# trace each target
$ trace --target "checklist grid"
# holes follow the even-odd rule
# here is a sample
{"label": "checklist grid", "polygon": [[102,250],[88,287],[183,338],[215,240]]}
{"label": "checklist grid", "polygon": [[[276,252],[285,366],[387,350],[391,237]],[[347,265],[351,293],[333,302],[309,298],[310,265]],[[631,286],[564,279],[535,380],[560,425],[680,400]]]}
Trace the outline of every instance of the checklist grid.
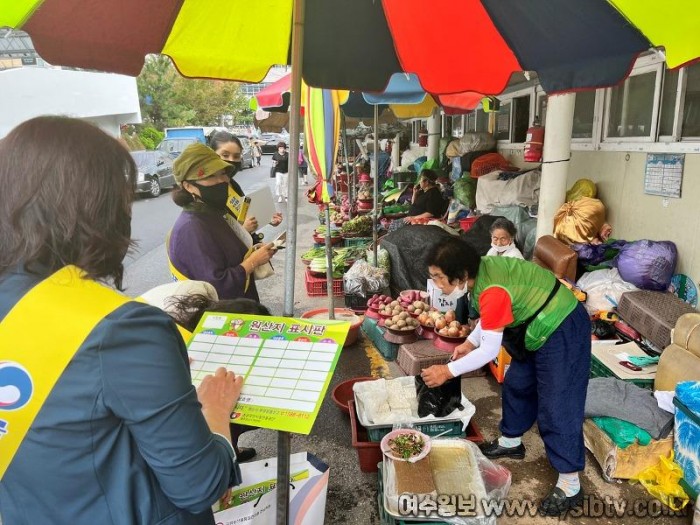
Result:
{"label": "checklist grid", "polygon": [[191,368],[193,382],[197,387],[206,375],[214,373],[216,369],[223,366],[239,375],[245,376],[245,382],[238,404],[244,404],[312,413],[316,407],[331,370],[338,347],[336,343],[319,343],[270,339],[250,338],[197,334],[190,343],[188,352],[193,361]]}

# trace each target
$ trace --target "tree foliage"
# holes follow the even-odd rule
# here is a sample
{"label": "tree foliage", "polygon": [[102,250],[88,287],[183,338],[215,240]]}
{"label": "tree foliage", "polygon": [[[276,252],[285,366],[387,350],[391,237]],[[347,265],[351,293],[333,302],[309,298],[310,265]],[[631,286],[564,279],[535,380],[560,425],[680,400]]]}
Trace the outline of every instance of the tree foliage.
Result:
{"label": "tree foliage", "polygon": [[181,76],[174,67],[169,57],[160,55],[149,55],[142,71],[137,80],[142,117],[145,124],[150,124],[157,129],[161,130],[165,128],[190,125],[213,126],[218,125],[231,125],[241,123],[247,119],[247,100],[240,92],[238,83],[229,81],[196,79],[189,79]]}

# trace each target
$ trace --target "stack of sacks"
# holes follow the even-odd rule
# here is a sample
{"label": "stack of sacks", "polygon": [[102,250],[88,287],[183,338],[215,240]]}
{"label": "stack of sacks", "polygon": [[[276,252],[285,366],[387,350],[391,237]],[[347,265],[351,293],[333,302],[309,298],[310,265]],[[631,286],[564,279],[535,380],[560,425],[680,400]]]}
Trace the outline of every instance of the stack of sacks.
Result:
{"label": "stack of sacks", "polygon": [[679,317],[672,332],[672,342],[663,352],[660,358],[655,383],[655,390],[671,391],[675,390],[677,383],[684,381],[700,381],[700,313],[688,313]]}

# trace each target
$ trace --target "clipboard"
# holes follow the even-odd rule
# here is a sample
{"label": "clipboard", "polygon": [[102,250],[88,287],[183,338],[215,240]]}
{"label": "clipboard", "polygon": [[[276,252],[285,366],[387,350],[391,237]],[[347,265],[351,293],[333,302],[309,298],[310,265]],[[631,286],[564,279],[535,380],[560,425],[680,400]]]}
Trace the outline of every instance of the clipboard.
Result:
{"label": "clipboard", "polygon": [[246,199],[249,200],[249,204],[247,208],[247,212],[244,218],[249,217],[255,217],[260,225],[266,225],[272,220],[273,214],[277,212],[273,198],[273,196],[269,186],[265,185],[265,186],[246,195]]}

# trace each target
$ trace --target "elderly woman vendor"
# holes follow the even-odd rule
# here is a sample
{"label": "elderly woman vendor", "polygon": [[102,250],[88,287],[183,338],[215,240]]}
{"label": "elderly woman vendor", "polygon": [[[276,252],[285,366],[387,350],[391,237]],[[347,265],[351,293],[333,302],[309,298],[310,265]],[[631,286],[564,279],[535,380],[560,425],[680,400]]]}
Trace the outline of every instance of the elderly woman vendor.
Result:
{"label": "elderly woman vendor", "polygon": [[444,215],[447,210],[449,203],[443,196],[437,184],[437,175],[433,170],[425,169],[420,174],[419,184],[413,188],[413,192],[409,214],[404,221],[410,224],[415,223],[417,219],[435,218],[439,219]]}
{"label": "elderly woman vendor", "polygon": [[503,386],[502,403],[501,438],[481,446],[482,452],[489,458],[507,457],[523,459],[526,451],[520,437],[537,422],[549,462],[559,474],[556,486],[542,502],[540,508],[545,514],[556,515],[581,504],[583,497],[578,474],[584,468],[583,415],[591,360],[590,321],[585,309],[567,288],[562,286],[551,272],[527,261],[508,257],[480,257],[469,245],[456,238],[449,238],[435,245],[427,255],[430,277],[444,294],[463,295],[470,291],[472,305],[480,312],[480,321],[466,341],[454,351],[451,362],[446,365],[435,365],[423,370],[421,375],[429,387],[439,386],[449,379],[480,368],[495,358],[503,344],[513,358]]}

